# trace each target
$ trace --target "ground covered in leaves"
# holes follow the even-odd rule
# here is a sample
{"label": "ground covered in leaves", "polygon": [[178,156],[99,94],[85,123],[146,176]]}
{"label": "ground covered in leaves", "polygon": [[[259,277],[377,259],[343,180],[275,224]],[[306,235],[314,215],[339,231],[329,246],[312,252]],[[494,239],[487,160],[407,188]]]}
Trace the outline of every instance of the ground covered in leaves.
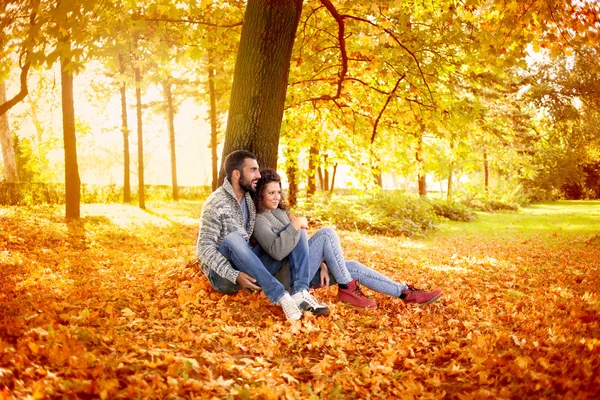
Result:
{"label": "ground covered in leaves", "polygon": [[0,208],[0,398],[231,398],[248,399],[305,398],[597,398],[600,394],[600,236],[590,234],[590,227],[600,233],[600,218],[584,222],[585,231],[528,227],[528,231],[464,234],[459,223],[447,231],[419,240],[362,235],[356,232],[340,232],[348,258],[356,259],[399,280],[404,280],[424,288],[443,288],[445,295],[438,303],[422,308],[407,307],[399,300],[365,290],[380,305],[376,311],[358,310],[335,302],[336,288],[318,290],[315,294],[333,309],[329,317],[309,317],[295,323],[286,322],[280,308],[270,304],[263,295],[243,292],[230,297],[215,293],[192,263],[200,203],[162,203],[149,206],[150,212],[124,205],[84,205],[81,222],[64,224],[61,208]]}

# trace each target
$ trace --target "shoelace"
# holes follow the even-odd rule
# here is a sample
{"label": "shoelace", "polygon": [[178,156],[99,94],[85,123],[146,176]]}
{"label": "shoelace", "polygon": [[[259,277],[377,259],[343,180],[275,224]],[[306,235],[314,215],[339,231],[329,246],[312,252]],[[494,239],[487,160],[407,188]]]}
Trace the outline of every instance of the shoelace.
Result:
{"label": "shoelace", "polygon": [[281,303],[282,308],[286,316],[288,317],[292,315],[296,312],[297,308],[293,302],[289,302],[285,301]]}
{"label": "shoelace", "polygon": [[324,307],[324,305],[320,303],[313,297],[309,295],[310,296],[303,296],[303,298],[311,307],[316,308],[320,308]]}
{"label": "shoelace", "polygon": [[424,290],[415,288],[408,285],[407,284],[407,289],[404,290],[406,290],[413,291],[411,292],[418,293],[423,293],[426,291]]}
{"label": "shoelace", "polygon": [[355,285],[354,293],[359,297],[367,297],[361,290],[358,282],[356,282],[356,287]]}

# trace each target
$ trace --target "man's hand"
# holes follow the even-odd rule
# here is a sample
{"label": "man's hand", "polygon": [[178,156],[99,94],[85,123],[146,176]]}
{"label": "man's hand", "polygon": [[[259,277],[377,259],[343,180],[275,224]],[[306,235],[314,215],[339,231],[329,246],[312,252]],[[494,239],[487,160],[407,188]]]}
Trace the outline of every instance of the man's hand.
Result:
{"label": "man's hand", "polygon": [[321,287],[325,287],[329,286],[330,281],[329,272],[327,266],[323,261],[320,265],[320,283]]}
{"label": "man's hand", "polygon": [[239,274],[236,281],[241,287],[254,290],[260,291],[262,288],[254,283],[258,282],[254,278],[247,274],[243,272],[239,272]]}

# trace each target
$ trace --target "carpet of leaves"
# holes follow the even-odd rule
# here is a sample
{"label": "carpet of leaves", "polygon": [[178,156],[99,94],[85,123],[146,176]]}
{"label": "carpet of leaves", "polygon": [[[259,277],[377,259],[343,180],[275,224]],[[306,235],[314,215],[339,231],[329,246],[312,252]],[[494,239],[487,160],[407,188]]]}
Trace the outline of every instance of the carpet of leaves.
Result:
{"label": "carpet of leaves", "polygon": [[287,323],[279,307],[270,304],[263,294],[241,293],[227,297],[214,292],[192,262],[197,220],[117,205],[84,205],[82,221],[66,224],[58,208],[0,208],[0,398],[224,398],[247,399],[306,398],[582,398],[597,398],[600,394],[600,237],[556,236],[551,246],[541,237],[456,237],[414,240],[340,232],[348,259],[356,259],[395,278],[423,288],[443,288],[444,296],[438,303],[421,308],[407,307],[401,300],[365,290],[379,305],[378,310],[364,311],[335,302],[336,288],[318,289],[316,296],[330,305],[332,312],[328,317],[308,317],[296,323]]}

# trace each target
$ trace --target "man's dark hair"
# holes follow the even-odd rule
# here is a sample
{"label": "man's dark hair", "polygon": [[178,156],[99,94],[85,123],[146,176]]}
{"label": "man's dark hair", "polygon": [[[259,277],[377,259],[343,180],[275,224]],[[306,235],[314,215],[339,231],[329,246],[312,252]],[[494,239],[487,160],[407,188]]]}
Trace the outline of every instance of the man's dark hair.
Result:
{"label": "man's dark hair", "polygon": [[242,174],[242,169],[245,159],[249,158],[256,160],[256,156],[252,153],[248,151],[244,150],[238,150],[230,153],[225,159],[224,167],[227,179],[231,182],[232,178],[232,174],[234,170],[238,170]]}

